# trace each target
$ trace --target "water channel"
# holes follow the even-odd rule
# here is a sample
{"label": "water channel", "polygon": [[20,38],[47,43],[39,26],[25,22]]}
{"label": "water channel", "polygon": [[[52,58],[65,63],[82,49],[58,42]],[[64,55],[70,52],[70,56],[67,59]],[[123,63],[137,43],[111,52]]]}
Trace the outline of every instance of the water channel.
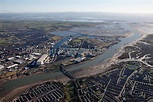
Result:
{"label": "water channel", "polygon": [[[138,39],[142,36],[142,34],[135,30],[131,28],[129,28],[129,25],[124,25],[125,27],[129,29],[134,33],[131,37],[121,38],[121,41],[117,44],[114,45],[109,48],[102,54],[96,57],[95,59],[84,62],[80,64],[76,65],[72,67],[68,67],[67,70],[71,72],[74,71],[87,67],[94,65],[105,60],[110,58],[117,52],[118,52],[119,49],[126,44],[130,43]],[[19,78],[12,80],[6,81],[8,82],[3,83],[3,85],[2,89],[9,91],[10,90],[14,88],[20,87],[26,85],[27,85],[38,82],[51,79],[52,78],[53,78],[62,74],[60,71],[53,71],[53,72],[41,74],[36,74],[24,77]]]}

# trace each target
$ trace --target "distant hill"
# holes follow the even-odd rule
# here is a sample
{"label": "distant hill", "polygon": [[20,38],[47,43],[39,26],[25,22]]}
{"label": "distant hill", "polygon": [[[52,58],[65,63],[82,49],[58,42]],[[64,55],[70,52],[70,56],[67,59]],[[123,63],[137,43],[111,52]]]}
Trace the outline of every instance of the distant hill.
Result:
{"label": "distant hill", "polygon": [[153,23],[153,15],[134,14],[127,14],[111,13],[105,13],[99,12],[95,13],[85,12],[61,12],[57,13],[0,13],[0,20],[39,20],[56,21],[77,21],[86,22],[107,20],[125,20],[138,22],[141,21],[150,22],[152,21]]}

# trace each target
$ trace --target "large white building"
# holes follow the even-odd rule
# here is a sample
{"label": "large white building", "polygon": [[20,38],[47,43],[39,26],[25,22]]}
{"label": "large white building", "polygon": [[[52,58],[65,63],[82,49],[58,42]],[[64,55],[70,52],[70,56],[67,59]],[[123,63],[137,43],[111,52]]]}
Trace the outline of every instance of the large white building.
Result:
{"label": "large white building", "polygon": [[38,59],[37,64],[40,65],[44,64],[44,61],[47,59],[48,55],[46,54],[44,54]]}
{"label": "large white building", "polygon": [[14,64],[7,67],[9,69],[13,68],[18,67],[18,64]]}
{"label": "large white building", "polygon": [[4,67],[3,65],[0,65],[0,71],[5,68]]}

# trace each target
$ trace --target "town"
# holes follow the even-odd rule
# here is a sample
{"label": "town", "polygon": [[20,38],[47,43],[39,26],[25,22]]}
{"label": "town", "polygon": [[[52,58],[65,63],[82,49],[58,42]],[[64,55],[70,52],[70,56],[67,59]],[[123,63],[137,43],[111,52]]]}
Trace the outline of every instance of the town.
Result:
{"label": "town", "polygon": [[[3,93],[8,93],[8,90],[17,92],[11,96],[8,94],[1,99],[4,101],[23,102],[23,101],[27,102],[31,101],[42,102],[54,101],[52,102],[62,102],[66,101],[71,102],[78,102],[101,101],[105,102],[112,101],[110,102],[129,101],[151,101],[153,98],[153,80],[152,61],[151,63],[152,55],[152,35],[149,35],[143,39],[133,45],[129,46],[125,46],[123,50],[119,55],[117,61],[112,64],[106,69],[96,74],[85,77],[80,77],[75,74],[75,72],[82,72],[76,68],[76,70],[72,70],[74,66],[85,65],[89,61],[93,62],[106,51],[121,42],[121,38],[122,39],[126,38],[127,31],[129,35],[131,31],[125,30],[124,35],[115,35],[111,36],[101,35],[96,35],[86,34],[89,32],[84,32],[83,34],[79,32],[73,32],[74,29],[69,30],[64,26],[62,31],[59,30],[55,31],[50,30],[47,33],[43,31],[38,30],[29,28],[25,30],[27,38],[21,40],[19,36],[17,37],[18,33],[14,31],[14,37],[8,37],[9,41],[7,43],[5,37],[2,37],[0,57],[0,73],[1,85],[5,85],[0,88],[3,97]],[[7,30],[3,29],[2,34],[7,35]],[[24,86],[25,84],[25,89],[21,91],[17,90]],[[88,29],[92,26],[85,23]],[[27,41],[33,37],[33,42]],[[116,23],[111,22],[116,28]],[[22,34],[23,31],[19,31],[19,35]],[[35,35],[40,32],[42,32],[36,36]],[[74,25],[78,28],[79,29],[78,25]],[[118,27],[119,31],[122,28]],[[95,24],[91,25],[95,27]],[[146,52],[145,49],[149,49]],[[60,83],[60,77],[62,81]],[[108,52],[111,53],[116,53],[114,52]],[[68,31],[63,31],[64,29]],[[8,84],[13,82],[13,84]],[[30,80],[30,78],[34,78]]]}
{"label": "town", "polygon": [[0,102],[153,102],[153,8],[153,0],[0,0]]}
{"label": "town", "polygon": [[[1,41],[0,56],[0,79],[4,80],[5,79],[15,79],[22,76],[26,76],[30,75],[34,73],[43,73],[49,70],[50,71],[55,70],[53,69],[58,69],[61,63],[62,65],[68,66],[79,63],[83,61],[90,60],[97,56],[98,55],[102,54],[105,50],[111,46],[120,42],[120,37],[123,37],[121,36],[98,36],[83,34],[78,33],[70,31],[63,31],[58,32],[58,31],[62,29],[65,30],[69,29],[64,27],[66,26],[59,26],[59,28],[50,27],[49,33],[48,34],[46,30],[40,30],[34,23],[38,24],[42,22],[32,22],[33,25],[32,28],[28,27],[31,23],[29,25],[24,22],[22,27],[18,28],[18,24],[22,23],[18,21],[16,27],[10,28],[9,26],[5,28],[1,27],[1,37],[2,43]],[[71,34],[71,35],[64,36],[62,35],[66,33]],[[49,23],[44,23],[47,27],[45,28],[48,28]],[[75,23],[73,24],[75,28],[76,27],[80,25],[79,24],[74,25]],[[88,26],[90,25],[87,23],[83,23],[84,25]],[[56,34],[53,34],[56,32],[50,32],[51,31],[55,31],[57,30]],[[56,21],[52,23],[56,26]],[[6,37],[7,35],[8,42],[6,41]],[[72,25],[72,24],[67,23],[67,25]],[[7,25],[8,24],[4,22],[4,26],[5,24]],[[94,24],[90,26],[96,25]]]}
{"label": "town", "polygon": [[[44,84],[37,85],[31,88],[26,92],[17,97],[17,98],[13,99],[13,102],[32,101],[42,102],[55,101],[59,102],[66,101],[77,101],[75,100],[82,102],[97,101],[101,101],[105,102],[109,101],[113,102],[124,101],[134,101],[132,100],[139,101],[148,101],[153,98],[153,71],[148,69],[147,66],[140,62],[128,61],[130,62],[122,62],[118,64],[114,65],[112,65],[112,68],[105,73],[96,75],[91,77],[76,79],[72,74],[72,77],[67,76],[72,79],[72,80],[64,85],[61,83],[53,82],[55,83],[48,82],[42,83]],[[68,73],[70,72],[65,72]]]}

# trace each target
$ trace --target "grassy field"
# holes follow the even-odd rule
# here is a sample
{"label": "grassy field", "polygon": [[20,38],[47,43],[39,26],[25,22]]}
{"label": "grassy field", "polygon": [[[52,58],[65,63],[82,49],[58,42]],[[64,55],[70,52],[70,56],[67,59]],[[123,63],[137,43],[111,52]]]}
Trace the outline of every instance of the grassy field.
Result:
{"label": "grassy field", "polygon": [[[77,22],[65,22],[49,21],[0,21],[0,45],[4,45],[6,42],[12,44],[18,40],[16,39],[22,39],[24,38],[26,43],[27,40],[29,39],[25,39],[30,37],[28,36],[36,36],[36,37],[40,35],[41,35],[40,37],[42,37],[42,35],[41,34],[45,35],[45,36],[49,37],[51,36],[50,32],[59,31],[66,31],[74,27],[82,27],[84,26],[89,27],[97,25],[95,24],[97,23]],[[60,40],[61,38],[58,36],[53,36],[52,38],[48,38],[48,39],[52,39],[56,41]],[[2,38],[4,39],[1,39]]]}
{"label": "grassy field", "polygon": [[[94,26],[96,25],[95,23],[81,22],[65,22],[49,21],[0,21],[0,31],[7,28],[9,29],[16,28],[20,29],[31,28],[35,28],[42,29],[46,31],[49,31],[54,30],[59,27],[67,29],[74,27],[79,27],[88,26],[86,27],[90,26]],[[52,29],[53,28],[55,29]]]}
{"label": "grassy field", "polygon": [[50,38],[53,39],[54,41],[58,41],[62,38],[58,36],[54,36]]}

